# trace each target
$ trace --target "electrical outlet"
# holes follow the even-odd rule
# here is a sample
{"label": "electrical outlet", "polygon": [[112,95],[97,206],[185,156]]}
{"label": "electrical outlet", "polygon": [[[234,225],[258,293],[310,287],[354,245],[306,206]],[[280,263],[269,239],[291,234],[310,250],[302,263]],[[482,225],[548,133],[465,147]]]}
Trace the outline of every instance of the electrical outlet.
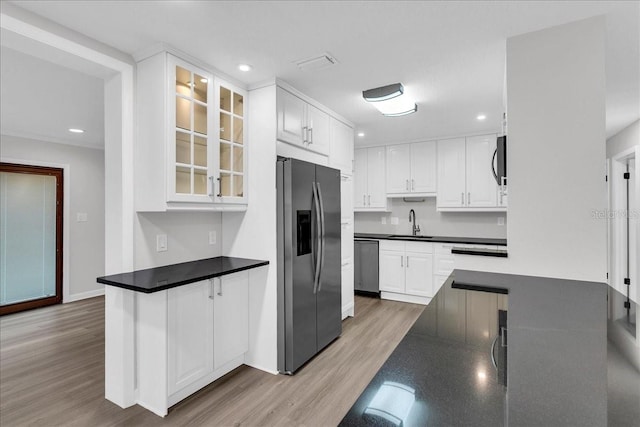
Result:
{"label": "electrical outlet", "polygon": [[77,222],[86,222],[88,221],[88,217],[87,213],[77,213]]}
{"label": "electrical outlet", "polygon": [[381,216],[381,223],[382,225],[386,225],[387,223],[387,219],[384,215],[382,218]]}
{"label": "electrical outlet", "polygon": [[216,244],[217,236],[215,229],[214,231],[209,231],[209,245],[214,245]]}
{"label": "electrical outlet", "polygon": [[161,252],[169,250],[168,249],[167,235],[166,234],[156,235],[156,244],[157,242],[156,248],[157,252]]}
{"label": "electrical outlet", "polygon": [[505,218],[503,217],[498,217],[497,221],[497,225],[500,226],[504,226],[505,224]]}
{"label": "electrical outlet", "polygon": [[399,220],[398,217],[391,217],[391,224],[393,225],[397,225],[399,224]]}

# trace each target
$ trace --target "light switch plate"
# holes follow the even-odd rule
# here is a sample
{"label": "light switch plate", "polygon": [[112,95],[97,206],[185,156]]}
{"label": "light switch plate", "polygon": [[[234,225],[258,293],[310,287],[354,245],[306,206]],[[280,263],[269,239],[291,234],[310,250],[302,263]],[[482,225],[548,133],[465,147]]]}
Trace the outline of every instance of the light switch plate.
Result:
{"label": "light switch plate", "polygon": [[88,217],[87,213],[77,213],[77,222],[87,222],[88,218]]}
{"label": "light switch plate", "polygon": [[217,234],[215,230],[213,231],[209,231],[209,245],[215,245],[217,240]]}
{"label": "light switch plate", "polygon": [[167,235],[163,234],[159,235],[157,235],[157,249],[156,247],[157,252],[160,252],[167,251],[168,247],[167,239]]}
{"label": "light switch plate", "polygon": [[504,226],[505,224],[505,218],[503,217],[498,217],[497,221],[497,225],[500,226]]}
{"label": "light switch plate", "polygon": [[391,217],[391,224],[394,225],[398,225],[399,222],[398,217]]}

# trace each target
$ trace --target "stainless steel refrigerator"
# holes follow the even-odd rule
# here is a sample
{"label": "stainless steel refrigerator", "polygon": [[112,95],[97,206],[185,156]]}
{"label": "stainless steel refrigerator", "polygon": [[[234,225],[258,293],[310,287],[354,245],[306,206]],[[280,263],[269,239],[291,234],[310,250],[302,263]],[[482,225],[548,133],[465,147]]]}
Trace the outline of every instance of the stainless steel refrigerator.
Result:
{"label": "stainless steel refrigerator", "polygon": [[295,159],[279,157],[277,162],[278,250],[278,369],[281,373],[292,374],[341,334],[341,279],[340,174],[337,170]]}

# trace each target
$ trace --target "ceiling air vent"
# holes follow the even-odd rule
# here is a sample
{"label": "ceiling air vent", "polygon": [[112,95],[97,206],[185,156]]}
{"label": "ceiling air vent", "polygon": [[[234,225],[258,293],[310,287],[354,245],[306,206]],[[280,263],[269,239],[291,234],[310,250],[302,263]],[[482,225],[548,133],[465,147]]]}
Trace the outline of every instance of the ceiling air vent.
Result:
{"label": "ceiling air vent", "polygon": [[301,60],[295,61],[295,64],[303,71],[310,71],[325,68],[337,64],[338,61],[330,54],[325,52],[321,55]]}

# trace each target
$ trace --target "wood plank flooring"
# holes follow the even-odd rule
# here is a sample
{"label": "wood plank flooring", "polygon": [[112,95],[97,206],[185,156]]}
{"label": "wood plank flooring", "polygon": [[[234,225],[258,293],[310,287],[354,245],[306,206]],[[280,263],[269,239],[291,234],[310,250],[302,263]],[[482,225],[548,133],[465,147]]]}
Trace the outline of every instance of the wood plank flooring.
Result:
{"label": "wood plank flooring", "polygon": [[0,423],[2,427],[35,425],[46,426],[200,426],[336,426],[423,310],[422,306],[356,296],[356,317],[345,320],[341,337],[293,376],[273,375],[245,366],[240,367],[172,408],[164,420],[136,405],[124,410],[104,399],[104,301],[102,297],[0,317]]}

